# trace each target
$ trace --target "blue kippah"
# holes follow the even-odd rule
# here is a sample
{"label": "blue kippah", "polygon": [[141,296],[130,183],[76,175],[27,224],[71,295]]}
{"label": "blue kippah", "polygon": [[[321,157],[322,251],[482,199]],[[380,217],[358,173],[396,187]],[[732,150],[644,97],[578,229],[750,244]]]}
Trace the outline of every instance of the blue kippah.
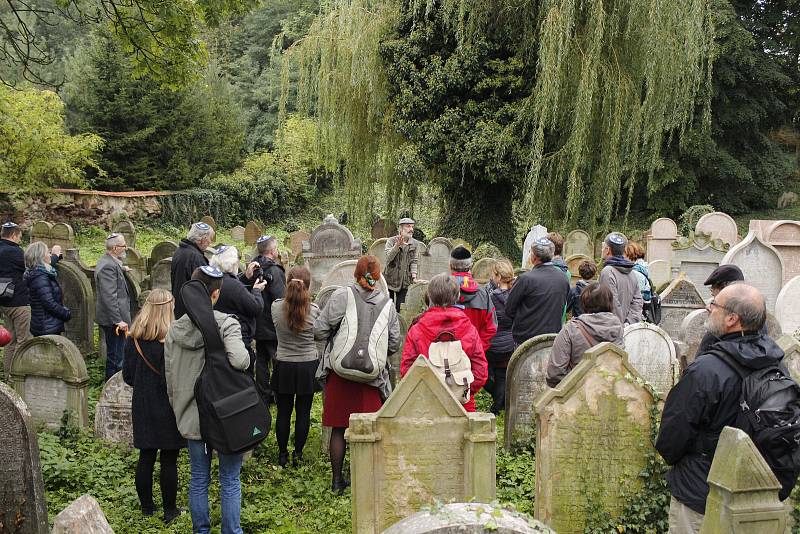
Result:
{"label": "blue kippah", "polygon": [[222,271],[215,267],[205,265],[200,267],[203,273],[210,277],[215,278],[222,278],[224,275]]}
{"label": "blue kippah", "polygon": [[610,242],[617,245],[624,245],[625,243],[625,239],[621,234],[617,233],[611,233],[608,237],[609,242]]}
{"label": "blue kippah", "polygon": [[256,241],[257,244],[267,241],[271,239],[271,236],[269,235],[261,235]]}
{"label": "blue kippah", "polygon": [[196,227],[201,230],[207,230],[211,228],[207,223],[201,221],[201,222],[194,223]]}
{"label": "blue kippah", "polygon": [[18,225],[10,220],[2,225],[3,228],[11,228],[18,227]]}

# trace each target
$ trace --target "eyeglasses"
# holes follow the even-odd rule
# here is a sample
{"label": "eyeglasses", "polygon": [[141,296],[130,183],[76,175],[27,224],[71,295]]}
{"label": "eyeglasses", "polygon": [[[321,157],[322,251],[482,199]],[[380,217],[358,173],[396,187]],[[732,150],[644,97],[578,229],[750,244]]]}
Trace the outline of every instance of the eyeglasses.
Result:
{"label": "eyeglasses", "polygon": [[735,311],[725,306],[721,305],[717,303],[712,299],[707,306],[708,311],[711,312],[713,311],[713,307],[717,307],[725,310],[732,314],[738,314]]}

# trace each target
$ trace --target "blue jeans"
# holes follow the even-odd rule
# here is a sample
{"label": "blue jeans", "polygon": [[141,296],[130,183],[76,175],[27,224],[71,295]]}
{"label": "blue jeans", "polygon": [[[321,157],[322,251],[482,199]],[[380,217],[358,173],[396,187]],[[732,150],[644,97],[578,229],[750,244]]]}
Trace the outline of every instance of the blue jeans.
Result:
{"label": "blue jeans", "polygon": [[106,381],[123,368],[124,345],[126,337],[124,332],[120,331],[118,336],[116,332],[116,325],[110,326],[100,326],[104,334],[106,345]]}
{"label": "blue jeans", "polygon": [[[207,534],[211,532],[211,527],[208,498],[208,489],[210,484],[212,449],[202,441],[194,440],[188,440],[189,457],[190,461],[189,504],[193,527],[193,533],[202,534]],[[229,455],[218,453],[219,461],[220,495],[222,514],[222,534],[243,534],[240,524],[241,498],[241,485],[239,476],[243,460],[243,454]]]}

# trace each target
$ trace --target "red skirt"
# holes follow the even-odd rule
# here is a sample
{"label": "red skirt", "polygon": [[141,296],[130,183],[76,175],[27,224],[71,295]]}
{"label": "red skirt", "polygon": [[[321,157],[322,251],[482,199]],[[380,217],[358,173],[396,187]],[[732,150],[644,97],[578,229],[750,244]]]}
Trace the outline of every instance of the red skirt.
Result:
{"label": "red skirt", "polygon": [[327,376],[324,392],[324,399],[322,419],[323,426],[345,428],[349,426],[349,418],[352,413],[369,413],[378,411],[382,405],[379,389],[363,383],[354,382],[343,378],[331,371]]}

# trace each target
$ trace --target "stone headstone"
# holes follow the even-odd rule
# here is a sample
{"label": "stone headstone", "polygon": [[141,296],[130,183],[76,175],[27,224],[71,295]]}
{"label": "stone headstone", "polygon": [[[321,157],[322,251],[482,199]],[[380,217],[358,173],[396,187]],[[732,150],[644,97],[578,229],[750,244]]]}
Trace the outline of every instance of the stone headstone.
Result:
{"label": "stone headstone", "polygon": [[800,221],[794,221],[782,220],[775,222],[767,228],[765,241],[774,247],[778,252],[783,260],[784,270],[784,284],[788,283],[792,278],[800,275]]}
{"label": "stone headstone", "polygon": [[656,260],[648,265],[650,277],[656,289],[671,281],[672,278],[671,273],[671,268],[668,262],[664,260]]}
{"label": "stone headstone", "polygon": [[654,452],[651,442],[651,410],[654,400],[650,392],[640,384],[641,376],[628,361],[626,352],[614,344],[605,342],[594,347],[585,353],[582,360],[555,389],[548,389],[535,401],[536,423],[536,476],[535,517],[561,534],[582,534],[592,512],[607,513],[613,519],[620,515],[625,504],[624,495],[635,495],[642,487],[641,471],[647,464],[647,457]]}
{"label": "stone headstone", "polygon": [[159,261],[151,267],[150,284],[149,288],[152,290],[158,288],[165,289],[171,292],[171,264],[172,258],[168,257]]}
{"label": "stone headstone", "polygon": [[777,297],[783,284],[783,260],[774,247],[764,242],[753,233],[749,233],[745,239],[730,250],[725,256],[720,264],[734,264],[742,270],[746,282],[760,290],[766,300],[767,310],[774,313]]}
{"label": "stone headstone", "polygon": [[684,353],[680,355],[680,368],[681,372],[693,362],[701,342],[707,331],[705,324],[708,317],[708,311],[705,309],[699,309],[691,312],[685,317],[681,324],[682,334],[680,338],[684,345],[685,349]]}
{"label": "stone headstone", "polygon": [[249,221],[245,227],[244,238],[245,244],[250,245],[254,245],[256,241],[263,233],[262,227],[254,221]]}
{"label": "stone headstone", "polygon": [[41,220],[34,222],[31,228],[31,237],[30,239],[31,243],[39,241],[44,242],[49,248],[51,245],[51,238],[52,224],[46,221]]}
{"label": "stone headstone", "polygon": [[436,502],[492,502],[495,498],[496,433],[494,415],[485,413],[467,413],[434,372],[425,358],[420,356],[380,410],[376,413],[352,414],[346,436],[351,453],[352,515],[353,532],[357,534],[379,533],[399,521]]}
{"label": "stone headstone", "polygon": [[71,226],[65,223],[57,223],[52,226],[50,242],[47,244],[51,247],[55,245],[60,245],[64,251],[65,250],[75,247],[75,237],[74,232]]}
{"label": "stone headstone", "polygon": [[239,225],[232,227],[230,231],[232,241],[237,242],[243,242],[245,235],[245,228]]}
{"label": "stone headstone", "polygon": [[94,351],[94,335],[95,301],[92,285],[92,281],[83,270],[80,264],[66,258],[57,263],[56,267],[62,291],[63,305],[71,310],[71,319],[65,323],[65,336],[69,339],[84,353],[90,353]]}
{"label": "stone headstone", "polygon": [[573,230],[566,235],[562,256],[566,258],[567,257],[575,255],[581,255],[591,257],[594,255],[594,250],[593,241],[590,235],[583,230]]}
{"label": "stone headstone", "polygon": [[594,260],[590,257],[586,255],[577,254],[575,255],[571,255],[566,257],[565,262],[571,275],[571,284],[574,285],[578,280],[582,280],[579,271],[580,265],[585,261],[590,261],[594,264]]}
{"label": "stone headstone", "polygon": [[178,248],[178,244],[173,241],[162,241],[154,246],[151,252],[149,260],[149,268],[152,272],[152,268],[161,260],[172,257]]}
{"label": "stone headstone", "polygon": [[660,294],[662,309],[662,319],[659,325],[674,340],[682,338],[681,324],[686,316],[694,310],[704,309],[706,305],[704,300],[694,284],[682,276],[672,281],[668,287]]}
{"label": "stone headstone", "polygon": [[716,534],[720,533],[741,534],[771,534],[784,532],[788,515],[778,496],[781,485],[751,439],[744,431],[731,427],[724,427],[720,436],[708,476],[708,481],[710,490],[706,502],[706,508],[700,534]]}
{"label": "stone headstone", "polygon": [[424,311],[426,307],[424,299],[427,292],[428,281],[413,283],[408,289],[404,303],[401,305],[400,314],[405,320],[406,324],[411,324],[414,318]]}
{"label": "stone headstone", "polygon": [[504,447],[508,450],[521,443],[529,442],[534,429],[535,420],[534,413],[534,401],[545,391],[550,389],[546,383],[546,375],[547,365],[556,335],[551,333],[534,337],[517,347],[510,360],[507,369],[505,408]]}
{"label": "stone headstone", "polygon": [[707,235],[695,233],[687,238],[680,238],[673,243],[671,275],[676,278],[679,273],[685,273],[686,277],[694,284],[705,300],[711,297],[710,286],[703,285],[708,276],[717,268],[729,249],[729,244],[718,239],[712,239]]}
{"label": "stone headstone", "polygon": [[302,245],[304,241],[308,241],[311,235],[307,232],[302,230],[298,230],[290,234],[288,238],[288,245],[291,251],[291,257],[294,258],[302,253]]}
{"label": "stone headstone", "polygon": [[787,283],[781,290],[776,300],[776,306],[775,315],[781,326],[783,332],[790,335],[800,330],[800,276],[796,276]]}
{"label": "stone headstone", "polygon": [[104,384],[100,398],[95,409],[94,433],[97,438],[110,442],[123,444],[133,448],[132,399],[133,389],[124,382],[121,371],[115,374]]}
{"label": "stone headstone", "polygon": [[629,362],[650,385],[664,398],[677,380],[678,374],[678,363],[675,345],[667,333],[659,327],[650,323],[642,322],[626,326],[624,332],[624,342]]}
{"label": "stone headstone", "polygon": [[112,232],[119,233],[125,237],[125,241],[129,249],[136,248],[136,234],[135,227],[131,221],[127,220],[120,220],[113,225]]}
{"label": "stone headstone", "polygon": [[738,227],[734,219],[725,213],[721,212],[714,212],[703,215],[698,221],[695,228],[695,233],[700,233],[709,235],[711,239],[718,239],[732,247],[739,242]]}
{"label": "stone headstone", "polygon": [[417,513],[397,523],[384,531],[383,534],[483,534],[487,532],[502,534],[555,534],[555,532],[545,525],[518,513],[497,506],[480,503],[452,503],[426,511]]}
{"label": "stone headstone", "polygon": [[418,278],[421,280],[429,280],[439,273],[450,273],[449,265],[450,255],[453,245],[449,239],[441,237],[437,237],[432,239],[429,243],[426,251],[418,256]]}
{"label": "stone headstone", "polygon": [[653,262],[657,260],[663,260],[671,265],[672,243],[678,238],[677,225],[673,220],[668,218],[659,218],[652,223],[649,235],[646,240],[647,244],[646,256],[647,262]]}
{"label": "stone headstone", "polygon": [[361,241],[354,238],[349,229],[339,223],[333,215],[327,215],[322,224],[313,230],[308,241],[303,242],[303,248],[302,253],[304,261],[311,273],[312,280],[311,291],[315,292],[321,288],[324,279],[337,265],[346,260],[356,260],[361,256],[362,246]]}
{"label": "stone headstone", "polygon": [[135,249],[129,248],[126,253],[126,257],[123,264],[131,269],[129,272],[130,276],[140,284],[144,281],[147,273],[146,264],[146,259]]}
{"label": "stone headstone", "polygon": [[210,215],[206,215],[201,218],[199,222],[203,222],[207,224],[216,232],[217,228],[217,224],[214,218]]}
{"label": "stone headstone", "polygon": [[388,239],[389,238],[381,238],[374,241],[370,246],[368,250],[368,254],[374,256],[378,258],[383,269],[385,269],[387,262],[387,255],[385,251],[385,245]]}
{"label": "stone headstone", "polygon": [[531,248],[535,240],[541,237],[545,237],[549,230],[545,227],[537,224],[533,226],[526,236],[523,245],[521,268],[530,268],[530,258]]}
{"label": "stone headstone", "polygon": [[84,360],[76,346],[68,339],[62,336],[48,335],[33,338],[19,345],[15,353],[11,366],[11,385],[27,405],[35,422],[43,425],[50,429],[60,428],[64,412],[68,414],[69,421],[76,426],[83,427],[88,426],[88,410],[87,397],[88,375]]}
{"label": "stone headstone", "polygon": [[494,258],[490,258],[483,258],[477,261],[473,264],[472,271],[473,276],[477,283],[481,284],[485,284],[492,278],[494,266],[498,260]]}
{"label": "stone headstone", "polygon": [[378,219],[373,224],[371,228],[371,237],[374,239],[386,238],[397,234],[397,228],[396,223],[385,219]]}
{"label": "stone headstone", "polygon": [[0,433],[0,532],[12,532],[22,534],[43,534],[47,532],[48,519],[36,427],[26,404],[16,392],[4,383],[0,382],[0,419],[2,426]]}
{"label": "stone headstone", "polygon": [[[358,260],[353,259],[344,261],[337,264],[327,274],[321,284],[321,288],[332,286],[347,286],[354,282],[354,272]],[[387,296],[389,295],[388,287],[383,276],[381,276],[377,283],[377,287]],[[312,286],[313,284],[313,276],[312,278]]]}
{"label": "stone headstone", "polygon": [[777,343],[784,352],[784,357],[782,361],[787,367],[795,381],[800,381],[800,342],[794,337],[790,335],[785,335],[776,340]]}
{"label": "stone headstone", "polygon": [[141,307],[140,302],[140,295],[142,291],[141,285],[133,275],[133,271],[124,272],[128,290],[131,318],[134,320]]}
{"label": "stone headstone", "polygon": [[84,494],[73,502],[56,516],[53,527],[52,534],[114,534],[98,502],[90,495]]}

